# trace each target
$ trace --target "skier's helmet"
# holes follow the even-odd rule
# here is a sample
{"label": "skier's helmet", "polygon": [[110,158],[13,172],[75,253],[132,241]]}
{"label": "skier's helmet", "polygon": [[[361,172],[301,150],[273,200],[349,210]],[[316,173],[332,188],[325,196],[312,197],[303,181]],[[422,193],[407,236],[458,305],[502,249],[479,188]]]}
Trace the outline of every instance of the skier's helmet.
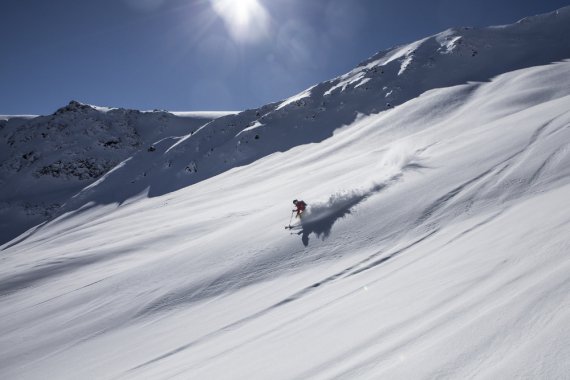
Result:
{"label": "skier's helmet", "polygon": [[293,199],[293,204],[295,204],[299,201],[296,199],[294,201]]}

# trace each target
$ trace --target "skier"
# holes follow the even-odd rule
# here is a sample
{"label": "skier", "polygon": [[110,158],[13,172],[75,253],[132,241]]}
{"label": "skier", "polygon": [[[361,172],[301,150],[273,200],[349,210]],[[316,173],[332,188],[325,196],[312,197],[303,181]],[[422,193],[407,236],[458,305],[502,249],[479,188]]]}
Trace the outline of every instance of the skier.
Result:
{"label": "skier", "polygon": [[296,207],[297,208],[291,211],[296,212],[297,212],[296,217],[300,218],[304,211],[305,211],[307,204],[303,201],[301,200],[299,201],[295,199],[294,201],[293,199],[293,203]]}

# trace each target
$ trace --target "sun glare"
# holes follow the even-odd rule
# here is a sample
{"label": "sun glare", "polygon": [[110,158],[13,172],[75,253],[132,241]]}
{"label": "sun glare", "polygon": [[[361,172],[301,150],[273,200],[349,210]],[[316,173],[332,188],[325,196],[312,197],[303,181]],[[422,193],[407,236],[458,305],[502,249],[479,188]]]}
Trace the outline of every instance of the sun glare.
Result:
{"label": "sun glare", "polygon": [[221,17],[234,40],[244,42],[256,42],[266,37],[269,25],[269,14],[262,4],[257,0],[211,0],[213,8],[217,14]]}

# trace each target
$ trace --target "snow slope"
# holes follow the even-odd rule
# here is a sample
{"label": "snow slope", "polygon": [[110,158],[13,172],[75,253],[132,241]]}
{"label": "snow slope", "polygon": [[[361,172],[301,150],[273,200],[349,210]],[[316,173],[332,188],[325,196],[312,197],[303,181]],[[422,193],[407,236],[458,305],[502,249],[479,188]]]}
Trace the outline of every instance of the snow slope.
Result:
{"label": "snow slope", "polygon": [[[278,110],[279,104],[265,106],[273,123],[256,117],[258,109],[210,122],[189,137],[158,143],[154,152],[141,151],[80,193],[59,217],[5,245],[0,256],[0,377],[24,379],[55,378],[305,379],[566,378],[570,371],[570,262],[567,257],[570,246],[570,64],[570,50],[545,47],[539,37],[528,43],[532,51],[553,49],[558,61],[513,70],[498,57],[495,76],[467,83],[480,72],[480,65],[458,66],[457,82],[416,91],[408,82],[410,98],[391,109],[374,114],[363,101],[361,114],[354,119],[360,98],[352,84],[332,90],[347,106],[313,122],[301,123],[317,90],[337,86],[343,78],[318,85]],[[482,44],[487,33],[510,34],[539,23],[541,35],[548,34],[549,22],[558,34],[569,9],[510,26],[480,31]],[[289,223],[292,198],[302,198],[310,205],[306,216],[291,234],[282,227]],[[399,60],[399,78],[414,71],[414,60],[406,64],[394,49],[388,64]],[[287,124],[306,133],[280,134]],[[229,154],[241,137],[248,148]],[[350,122],[329,125],[340,114]],[[204,144],[209,141],[215,149],[208,157]],[[263,126],[244,125],[249,117]],[[237,160],[222,167],[223,158]]]}

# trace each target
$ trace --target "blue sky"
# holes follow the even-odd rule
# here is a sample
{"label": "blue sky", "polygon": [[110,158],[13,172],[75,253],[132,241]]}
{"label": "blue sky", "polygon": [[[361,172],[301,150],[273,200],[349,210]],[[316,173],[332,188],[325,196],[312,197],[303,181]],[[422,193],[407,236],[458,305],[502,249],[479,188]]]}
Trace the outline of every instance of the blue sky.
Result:
{"label": "blue sky", "polygon": [[525,16],[546,12],[568,5],[570,1],[544,0],[391,0],[49,0],[1,0],[0,7],[0,114],[48,114],[73,99],[96,105],[141,109],[194,110],[238,110],[256,107],[288,97],[314,84],[346,72],[376,52],[401,43],[410,42],[455,26],[482,26],[512,23]]}

